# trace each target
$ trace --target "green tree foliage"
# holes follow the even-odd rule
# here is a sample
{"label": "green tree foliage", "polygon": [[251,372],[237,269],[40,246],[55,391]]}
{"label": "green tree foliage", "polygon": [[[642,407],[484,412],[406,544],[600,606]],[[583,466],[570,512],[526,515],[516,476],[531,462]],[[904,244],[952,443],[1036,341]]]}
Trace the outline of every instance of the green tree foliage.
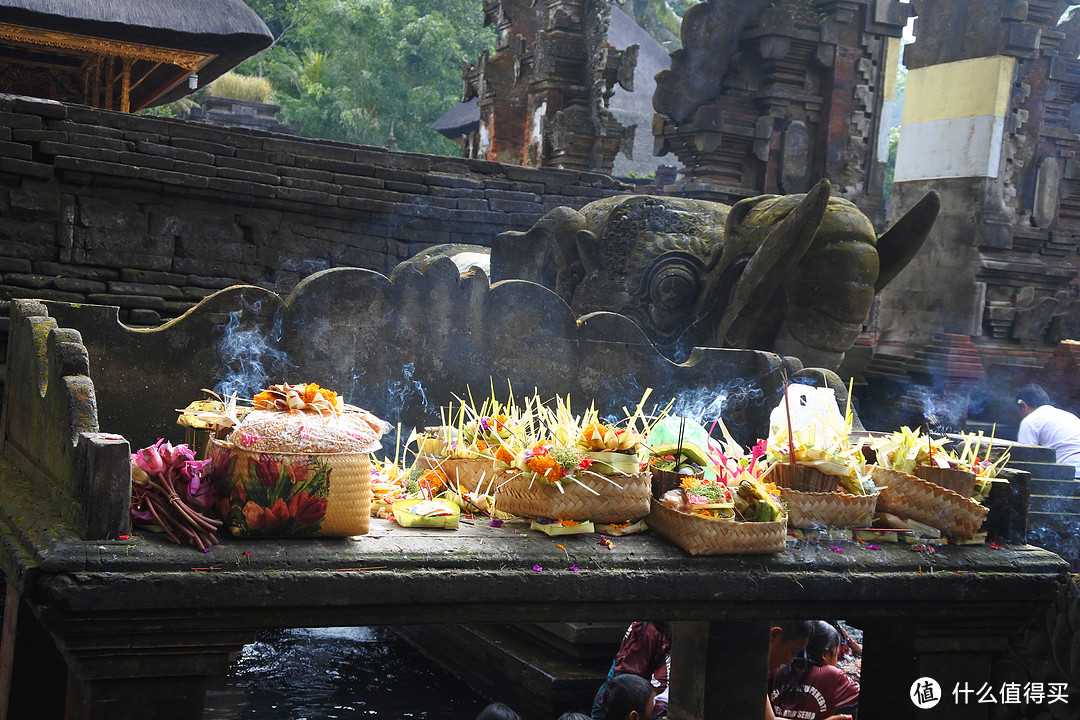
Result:
{"label": "green tree foliage", "polygon": [[639,25],[669,50],[675,50],[681,47],[681,27],[682,17],[690,6],[697,5],[699,0],[631,0],[623,5],[623,9],[633,16]]}
{"label": "green tree foliage", "polygon": [[437,154],[458,154],[457,146],[431,129],[431,124],[460,99],[462,62],[475,62],[483,50],[494,47],[494,32],[482,26],[482,3],[471,0],[245,0],[265,20],[276,38],[275,45],[238,67],[239,73],[266,75],[275,87],[275,101],[281,105],[285,122],[300,121],[302,135],[383,146],[392,130],[399,150]]}

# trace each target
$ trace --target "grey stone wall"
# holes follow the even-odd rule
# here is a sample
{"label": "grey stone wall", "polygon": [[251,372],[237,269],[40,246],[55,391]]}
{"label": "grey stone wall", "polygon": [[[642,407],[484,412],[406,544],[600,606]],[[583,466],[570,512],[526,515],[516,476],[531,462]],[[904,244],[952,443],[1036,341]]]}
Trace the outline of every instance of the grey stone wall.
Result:
{"label": "grey stone wall", "polygon": [[0,94],[0,359],[5,357],[8,305],[12,297],[119,305],[121,322],[148,327],[180,315],[215,290],[237,284],[252,284],[287,293],[299,279],[323,268],[354,266],[388,273],[399,261],[439,242],[488,244],[499,231],[526,229],[544,213],[560,205],[576,207],[629,189],[605,175],[550,169],[532,169],[482,161],[392,152],[381,149],[181,121],[131,115]]}

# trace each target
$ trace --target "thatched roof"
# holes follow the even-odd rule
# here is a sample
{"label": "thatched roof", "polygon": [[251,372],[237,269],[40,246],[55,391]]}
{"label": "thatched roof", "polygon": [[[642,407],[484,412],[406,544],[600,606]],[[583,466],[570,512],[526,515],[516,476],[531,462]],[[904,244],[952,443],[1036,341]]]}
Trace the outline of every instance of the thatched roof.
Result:
{"label": "thatched roof", "polygon": [[[173,49],[212,54],[217,56],[199,71],[200,87],[271,44],[273,37],[263,21],[240,0],[0,0],[0,23],[10,24]],[[185,83],[156,100],[154,104],[172,101],[190,92]]]}

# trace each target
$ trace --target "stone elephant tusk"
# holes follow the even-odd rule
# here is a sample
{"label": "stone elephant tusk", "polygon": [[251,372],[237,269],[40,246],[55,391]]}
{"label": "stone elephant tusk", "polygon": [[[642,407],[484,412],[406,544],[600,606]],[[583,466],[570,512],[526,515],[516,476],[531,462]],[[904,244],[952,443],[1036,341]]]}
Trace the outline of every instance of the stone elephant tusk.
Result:
{"label": "stone elephant tusk", "polygon": [[726,337],[744,309],[754,303],[766,303],[803,257],[813,242],[828,205],[831,187],[828,180],[823,179],[813,188],[790,214],[771,231],[751,258],[736,284],[727,307],[716,329],[716,342],[724,347]]}
{"label": "stone elephant tusk", "polygon": [[877,251],[879,259],[879,273],[874,285],[875,294],[879,292],[913,259],[924,243],[935,222],[941,206],[941,200],[938,192],[930,192],[925,196],[891,227],[877,239]]}

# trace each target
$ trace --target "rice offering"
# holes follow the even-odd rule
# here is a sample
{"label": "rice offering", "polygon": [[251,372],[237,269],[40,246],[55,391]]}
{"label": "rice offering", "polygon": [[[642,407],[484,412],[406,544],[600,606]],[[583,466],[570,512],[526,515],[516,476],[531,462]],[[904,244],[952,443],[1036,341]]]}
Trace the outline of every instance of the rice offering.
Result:
{"label": "rice offering", "polygon": [[336,393],[313,384],[275,385],[254,396],[252,407],[234,426],[225,439],[213,441],[210,453],[213,471],[221,498],[219,509],[231,533],[243,537],[270,536],[336,536],[365,534],[368,530],[372,498],[369,454],[381,448],[380,439],[391,426],[363,409],[345,404]]}

